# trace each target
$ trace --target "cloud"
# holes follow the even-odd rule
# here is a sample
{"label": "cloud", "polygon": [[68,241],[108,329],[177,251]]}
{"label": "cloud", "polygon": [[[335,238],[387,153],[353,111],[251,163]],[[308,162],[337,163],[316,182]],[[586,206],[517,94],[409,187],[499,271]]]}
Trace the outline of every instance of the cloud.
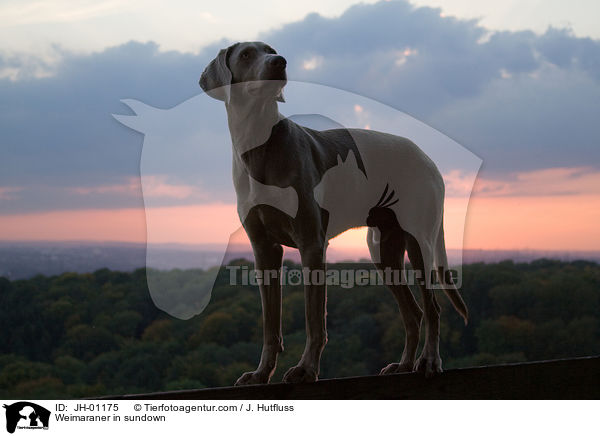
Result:
{"label": "cloud", "polygon": [[14,194],[20,191],[24,188],[18,187],[0,187],[0,200],[12,200],[16,198]]}
{"label": "cloud", "polygon": [[52,50],[43,56],[36,56],[20,53],[0,53],[0,80],[7,79],[12,82],[24,79],[38,79],[52,76],[54,68],[59,60],[60,53],[56,50]]}
{"label": "cloud", "polygon": [[508,79],[496,78],[479,94],[451,102],[428,116],[429,123],[478,154],[484,159],[483,171],[500,175],[506,173],[556,167],[598,166],[600,162],[600,131],[596,125],[597,115],[600,111],[600,86],[588,73],[574,69],[562,69],[553,64],[546,63],[532,74],[519,74]]}
{"label": "cloud", "polygon": [[82,186],[119,183],[122,177],[139,176],[139,162],[142,140],[141,136],[119,124],[111,117],[111,113],[122,112],[124,107],[119,101],[125,97],[140,96],[147,102],[159,107],[173,106],[198,93],[197,78],[206,62],[199,57],[171,52],[161,53],[155,44],[130,43],[89,55],[62,53],[62,60],[54,67],[51,75],[41,78],[27,72],[30,64],[27,59],[16,56],[0,59],[0,70],[6,67],[19,68],[19,73],[14,77],[0,80],[0,129],[3,133],[0,161],[4,164],[0,176],[0,185],[23,185]]}
{"label": "cloud", "polygon": [[[288,58],[290,79],[313,81],[344,89],[374,98],[413,115],[452,137],[484,159],[484,170],[499,174],[516,170],[530,170],[551,167],[587,165],[590,161],[600,163],[600,134],[593,117],[600,112],[600,42],[589,38],[577,38],[569,30],[552,28],[540,35],[528,31],[491,33],[473,20],[461,20],[441,15],[439,9],[415,8],[404,2],[382,2],[372,5],[355,5],[337,18],[324,18],[314,14],[280,29],[261,35]],[[302,68],[306,58],[322,60],[318,68],[310,69]]]}
{"label": "cloud", "polygon": [[[288,59],[289,78],[295,80],[314,82],[346,90],[372,98],[409,113],[458,141],[485,160],[482,175],[494,180],[511,180],[512,174],[562,167],[575,168],[600,165],[600,132],[596,118],[600,110],[600,41],[576,37],[567,30],[551,28],[541,35],[530,32],[490,32],[475,21],[441,16],[439,8],[416,8],[403,0],[351,7],[339,17],[327,18],[315,14],[260,35]],[[142,200],[133,196],[101,195],[97,188],[117,186],[138,175],[143,136],[120,125],[109,114],[128,111],[119,101],[129,97],[159,108],[170,108],[199,93],[198,76],[219,49],[234,41],[219,41],[194,54],[160,50],[155,43],[131,42],[90,54],[77,54],[57,48],[44,59],[16,53],[0,55],[0,130],[2,134],[0,186],[23,186],[18,198],[7,202],[10,211],[74,207],[92,207],[95,200],[103,207],[138,207]],[[96,196],[68,196],[72,186],[96,190]],[[359,127],[373,124],[369,114],[362,113]],[[224,158],[225,152],[215,151],[214,159]],[[91,8],[88,13],[105,13]]]}
{"label": "cloud", "polygon": [[78,21],[93,18],[111,13],[117,9],[122,3],[121,1],[105,0],[100,2],[96,1],[84,1],[77,5],[65,0],[28,3],[21,2],[18,3],[12,2],[0,6],[0,25],[13,25],[36,24],[50,22],[57,22],[62,23]]}
{"label": "cloud", "polygon": [[323,57],[319,56],[314,56],[309,58],[302,63],[302,68],[306,70],[314,70],[319,67],[320,67],[323,62]]}
{"label": "cloud", "polygon": [[473,181],[476,175],[459,170],[453,170],[443,175],[445,183],[445,192],[446,198],[453,197],[469,197],[473,190]]}
{"label": "cloud", "polygon": [[535,48],[550,62],[562,68],[567,68],[580,69],[587,72],[597,80],[600,80],[600,42],[589,38],[575,38],[569,29],[559,29],[550,27],[545,34],[536,39]]}
{"label": "cloud", "polygon": [[131,180],[131,182],[127,184],[113,185],[103,185],[87,187],[79,187],[67,188],[74,194],[80,195],[103,194],[107,194],[128,195],[139,194],[139,181]]}
{"label": "cloud", "polygon": [[[180,200],[193,198],[196,199],[206,197],[197,186],[192,185],[171,183],[167,180],[167,176],[161,175],[146,175],[144,178],[144,195],[151,198],[171,198]],[[139,178],[130,178],[125,184],[101,185],[85,187],[79,187],[67,188],[74,194],[87,196],[97,194],[103,194],[129,196],[133,196],[138,197],[140,193],[140,183]],[[2,191],[0,189],[0,196]]]}
{"label": "cloud", "polygon": [[199,198],[207,198],[208,196],[200,191],[198,187],[194,185],[168,183],[166,176],[150,176],[146,175],[144,178],[144,195],[151,198],[172,198],[182,200],[182,199]]}
{"label": "cloud", "polygon": [[587,167],[563,167],[561,168],[551,168],[526,172],[518,172],[508,175],[501,179],[491,179],[483,177],[476,181],[474,193],[477,197],[495,197],[504,196],[508,197],[525,196],[553,196],[576,195],[597,195],[600,184],[600,171]]}

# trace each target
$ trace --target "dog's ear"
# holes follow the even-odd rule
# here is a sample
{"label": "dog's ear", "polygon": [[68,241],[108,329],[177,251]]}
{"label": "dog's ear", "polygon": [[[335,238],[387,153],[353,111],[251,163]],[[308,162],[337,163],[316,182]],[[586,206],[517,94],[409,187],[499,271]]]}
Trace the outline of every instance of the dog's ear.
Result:
{"label": "dog's ear", "polygon": [[277,94],[276,100],[279,102],[285,103],[285,99],[283,94],[283,90],[282,89],[278,95]]}
{"label": "dog's ear", "polygon": [[212,60],[202,73],[199,83],[201,88],[210,96],[214,98],[225,102],[229,102],[230,94],[230,89],[232,78],[232,74],[227,64],[227,60],[230,53],[238,44],[234,44],[226,49],[221,49],[216,58]]}

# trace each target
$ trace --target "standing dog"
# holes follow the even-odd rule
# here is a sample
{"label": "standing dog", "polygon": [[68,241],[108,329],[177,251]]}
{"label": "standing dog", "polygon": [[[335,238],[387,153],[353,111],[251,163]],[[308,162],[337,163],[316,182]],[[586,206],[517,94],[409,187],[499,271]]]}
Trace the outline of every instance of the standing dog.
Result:
{"label": "standing dog", "polygon": [[[436,166],[417,146],[407,139],[375,131],[356,129],[337,129],[318,131],[298,125],[279,114],[277,102],[284,102],[282,91],[286,83],[286,60],[266,44],[259,42],[236,43],[221,51],[200,76],[200,86],[211,97],[224,101],[233,145],[233,175],[240,219],[253,247],[257,271],[276,271],[274,275],[264,274],[260,287],[263,312],[263,348],[258,369],[241,375],[236,385],[268,383],[275,369],[278,355],[282,350],[280,273],[282,265],[283,245],[298,248],[306,277],[314,277],[311,272],[325,272],[325,252],[329,239],[350,228],[369,225],[367,241],[374,262],[382,274],[387,269],[404,271],[404,254],[407,249],[413,268],[422,273],[419,284],[423,297],[426,333],[422,355],[415,359],[423,314],[406,283],[387,283],[398,303],[406,330],[405,347],[400,361],[382,368],[382,374],[422,370],[427,376],[442,371],[439,350],[440,308],[433,293],[434,273],[444,276],[448,268],[444,243],[443,226],[444,182]],[[312,382],[318,378],[321,354],[326,343],[326,285],[321,281],[305,280],[306,345],[300,361],[284,375],[284,382]],[[466,306],[451,280],[444,285],[444,290],[459,313],[467,320]]]}

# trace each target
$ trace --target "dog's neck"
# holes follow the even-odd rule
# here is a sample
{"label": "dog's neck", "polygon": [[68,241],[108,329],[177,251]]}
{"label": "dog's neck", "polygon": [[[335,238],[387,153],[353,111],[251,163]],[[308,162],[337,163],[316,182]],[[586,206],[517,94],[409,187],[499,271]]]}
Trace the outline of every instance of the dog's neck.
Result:
{"label": "dog's neck", "polygon": [[265,143],[270,137],[273,126],[286,117],[279,113],[277,103],[274,98],[263,99],[257,98],[232,98],[226,105],[228,118],[228,124],[234,150],[240,155],[248,151]]}

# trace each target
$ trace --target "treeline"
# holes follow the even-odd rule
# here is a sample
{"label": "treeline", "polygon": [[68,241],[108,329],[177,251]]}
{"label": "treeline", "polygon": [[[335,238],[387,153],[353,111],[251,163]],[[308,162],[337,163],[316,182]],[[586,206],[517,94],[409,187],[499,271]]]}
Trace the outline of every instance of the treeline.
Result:
{"label": "treeline", "polygon": [[[229,286],[229,271],[221,270],[210,303],[202,314],[186,321],[174,319],[156,309],[150,298],[143,269],[128,274],[103,269],[90,274],[64,274],[52,277],[38,276],[28,280],[10,281],[0,277],[0,396],[4,398],[67,398],[232,385],[242,372],[254,369],[259,360],[262,335],[260,297],[254,286]],[[437,299],[443,307],[440,346],[445,368],[600,354],[600,265],[585,261],[567,262],[541,260],[530,263],[517,264],[509,262],[464,265],[462,293],[470,311],[470,322],[466,327],[441,294]],[[323,355],[321,378],[375,374],[389,362],[399,360],[405,335],[397,307],[388,290],[380,286],[359,286],[349,289],[330,285],[328,297],[328,320],[329,342]],[[285,370],[297,362],[304,346],[304,298],[301,286],[284,287],[283,317],[284,347],[274,381],[279,381]]]}

